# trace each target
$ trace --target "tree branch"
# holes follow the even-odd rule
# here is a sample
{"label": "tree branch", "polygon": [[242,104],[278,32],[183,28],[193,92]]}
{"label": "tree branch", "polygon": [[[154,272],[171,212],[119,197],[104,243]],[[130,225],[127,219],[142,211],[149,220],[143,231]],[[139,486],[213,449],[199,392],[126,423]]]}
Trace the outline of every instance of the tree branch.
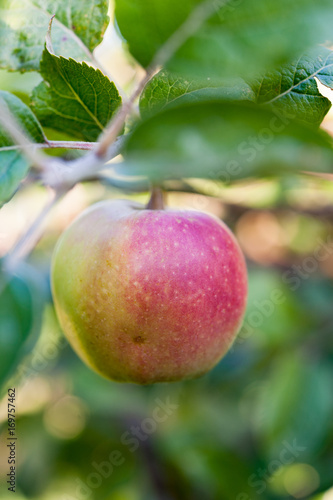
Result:
{"label": "tree branch", "polygon": [[[93,150],[98,143],[96,142],[72,141],[51,141],[49,139],[47,143],[31,143],[26,146],[27,147],[39,149],[63,149],[84,150]],[[23,145],[11,145],[13,146],[0,147],[0,152],[5,151],[15,150],[22,149]]]}
{"label": "tree branch", "polygon": [[[43,147],[34,144],[29,141],[11,115],[4,106],[0,106],[0,122],[12,138],[22,149],[35,168],[42,172],[42,178],[45,183],[60,190],[61,186],[68,189],[75,183],[95,175],[98,170],[111,158],[119,154],[123,142],[119,139],[115,142],[124,127],[127,116],[132,110],[136,100],[147,83],[157,70],[159,66],[164,64],[180,47],[213,13],[216,7],[211,0],[207,0],[195,8],[184,23],[173,34],[158,51],[146,73],[129,99],[124,101],[120,109],[114,116],[102,134],[100,140],[92,151],[82,158],[69,162],[59,159],[53,159],[37,151]],[[72,149],[90,149],[93,143],[72,143]],[[48,147],[66,147],[70,144],[50,141]]]}
{"label": "tree branch", "polygon": [[127,116],[131,111],[134,105],[136,100],[141,93],[144,87],[156,71],[157,70],[152,69],[148,70],[145,76],[139,83],[137,87],[129,99],[129,100],[124,101],[121,107],[111,120],[109,124],[105,130],[102,134],[98,145],[95,151],[96,157],[103,158],[106,154],[110,145],[114,142],[124,126]]}
{"label": "tree branch", "polygon": [[[198,5],[191,13],[181,26],[175,31],[156,53],[151,64],[151,67],[156,68],[167,63],[168,61],[195,32],[217,11],[217,2],[210,0],[206,0]],[[221,0],[219,3],[218,8],[229,3],[232,0]]]}
{"label": "tree branch", "polygon": [[[102,135],[99,142],[91,152],[81,158],[70,162],[49,157],[38,150],[42,146],[31,143],[6,107],[0,101],[0,123],[12,138],[24,152],[35,168],[41,172],[41,177],[45,184],[55,189],[51,199],[7,257],[7,262],[11,265],[28,254],[36,243],[41,234],[41,226],[57,201],[78,182],[95,176],[97,171],[104,166],[105,162],[117,155],[122,148],[125,138],[121,137],[117,139],[123,128],[128,114],[132,111],[136,101],[145,86],[160,66],[164,65],[177,51],[187,39],[191,37],[196,31],[216,10],[216,4],[210,0],[206,0],[195,8],[184,23],[175,31],[167,41],[157,52],[143,79],[139,83],[129,99],[124,100],[121,107],[111,120]],[[61,26],[73,37],[93,62],[97,62],[93,55],[78,37],[70,30],[63,25]],[[46,147],[63,147],[69,143],[52,141]],[[90,149],[91,143],[81,143],[82,149]],[[226,0],[222,3],[227,4],[230,0]]]}
{"label": "tree branch", "polygon": [[44,172],[41,176],[43,183],[52,187],[57,190],[64,190],[72,188],[77,183],[81,181],[90,179],[95,177],[97,172],[104,167],[106,162],[119,155],[128,136],[120,136],[114,143],[110,145],[104,157],[100,158],[96,155],[95,150],[90,151],[89,153],[75,160],[67,161],[60,159],[53,163],[52,168]]}
{"label": "tree branch", "polygon": [[54,206],[64,194],[64,191],[60,192],[50,191],[49,200],[32,224],[28,229],[25,234],[21,237],[13,248],[6,257],[6,266],[8,270],[12,270],[18,261],[28,255],[32,249],[36,244],[41,236],[43,231],[43,224]]}
{"label": "tree branch", "polygon": [[11,139],[15,142],[21,147],[24,152],[25,156],[29,159],[35,168],[42,172],[48,169],[47,165],[49,161],[49,157],[38,151],[32,148],[33,144],[28,138],[23,131],[16,119],[5,104],[0,100],[0,123],[5,131],[7,132]]}
{"label": "tree branch", "polygon": [[321,173],[308,171],[304,171],[300,173],[302,173],[306,175],[312,176],[327,180],[332,181],[333,179],[333,174],[329,173]]}
{"label": "tree branch", "polygon": [[[171,36],[161,47],[157,52],[148,68],[144,77],[139,83],[129,100],[123,102],[122,106],[118,112],[112,119],[101,136],[100,142],[96,149],[96,157],[103,157],[110,145],[121,131],[124,125],[127,116],[133,108],[135,102],[148,82],[156,72],[160,66],[162,66],[172,57],[188,38],[190,38],[200,27],[216,10],[216,4],[211,0],[208,0],[198,5],[191,13],[185,21]],[[231,0],[224,0],[223,4],[227,4]]]}

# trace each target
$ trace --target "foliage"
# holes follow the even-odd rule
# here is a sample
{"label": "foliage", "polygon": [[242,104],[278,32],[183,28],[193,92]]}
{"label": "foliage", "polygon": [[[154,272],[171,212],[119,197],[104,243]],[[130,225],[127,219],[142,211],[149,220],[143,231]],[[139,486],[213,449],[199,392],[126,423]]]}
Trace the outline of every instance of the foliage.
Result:
{"label": "foliage", "polygon": [[157,0],[146,0],[139,3],[134,0],[116,0],[116,13],[118,24],[123,35],[128,42],[131,52],[142,65],[146,66],[151,62],[159,48],[177,29],[197,6],[201,7],[197,17],[208,20],[188,39],[184,42],[169,63],[170,68],[184,74],[212,76],[248,76],[267,68],[271,69],[301,54],[308,46],[325,42],[331,35],[331,27],[333,8],[329,1],[322,0],[315,6],[311,0],[297,0],[291,4],[286,0],[282,0],[278,4],[272,0],[250,0],[246,2],[229,0],[199,2],[199,0],[187,0],[180,5],[176,0],[161,2]]}
{"label": "foliage", "polygon": [[43,306],[43,283],[40,276],[36,276],[36,272],[27,266],[21,266],[14,275],[10,272],[6,271],[1,264],[0,287],[0,350],[1,354],[0,363],[1,368],[0,375],[1,386],[8,379],[24,356],[33,348],[38,336],[41,325]]}
{"label": "foliage", "polygon": [[[126,173],[146,175],[158,181],[168,178],[189,177],[200,177],[214,179],[224,179],[224,175],[229,174],[229,180],[259,176],[265,176],[286,171],[308,170],[330,172],[332,163],[331,154],[332,148],[331,139],[320,131],[310,130],[297,122],[290,122],[290,118],[253,105],[249,103],[221,102],[214,101],[184,105],[164,111],[137,126],[127,143],[125,151],[126,162],[121,169]],[[314,158],[321,159],[316,163],[312,162]]]}
{"label": "foliage", "polygon": [[[0,150],[0,173],[1,177],[0,192],[0,203],[2,204],[12,196],[19,184],[26,176],[30,165],[24,156],[21,155],[19,151],[7,149],[14,143],[1,127],[0,130],[0,142],[2,146]],[[4,91],[0,91],[0,100],[10,111],[14,113],[17,121],[25,132],[33,142],[40,143],[44,143],[45,139],[41,126],[37,119],[28,106],[27,106],[18,98],[14,95]]]}
{"label": "foliage", "polygon": [[96,140],[110,120],[114,112],[120,104],[121,99],[115,86],[100,70],[96,70],[85,63],[79,63],[73,60],[55,56],[45,49],[43,53],[40,65],[40,71],[44,81],[33,90],[31,104],[33,110],[43,125],[69,133],[74,136],[89,141]]}
{"label": "foliage", "polygon": [[[109,21],[107,0],[78,1],[0,0],[0,66],[3,70],[0,89],[0,221],[10,220],[0,231],[0,248],[10,249],[11,231],[19,238],[18,245],[0,260],[0,376],[3,394],[14,384],[22,395],[18,409],[20,444],[16,495],[18,500],[80,500],[86,498],[111,500],[174,499],[278,500],[288,498],[330,499],[332,480],[333,414],[332,385],[332,215],[333,191],[329,181],[304,180],[303,173],[332,174],[333,154],[331,135],[320,128],[332,105],[318,88],[318,82],[333,90],[333,3],[329,0],[205,0],[114,0],[114,25],[122,40],[126,64],[147,69],[135,93],[133,81],[123,90],[103,68],[93,50],[101,43]],[[159,185],[194,208],[212,207],[236,233],[248,259],[250,287],[247,314],[235,346],[211,373],[198,380],[148,387],[122,386],[103,380],[83,366],[61,336],[46,283],[49,279],[50,256],[56,239],[75,211],[94,200],[126,194],[142,201],[150,183]],[[81,181],[85,183],[72,192],[75,208],[67,206],[39,243],[40,228],[52,202],[20,239],[16,225],[26,213],[34,212],[40,192],[55,191],[57,201]],[[157,403],[169,399],[178,406],[165,420],[139,438],[133,435],[138,426],[148,428]],[[122,464],[104,471],[112,451],[118,449],[124,459]],[[1,482],[1,498],[7,500],[11,494]],[[24,81],[19,90],[12,84],[13,76]],[[2,438],[6,440],[6,417],[2,417]],[[29,142],[28,146],[17,139],[21,132]],[[34,80],[34,88],[24,88],[24,82]],[[7,462],[0,464],[1,473],[7,474]],[[77,149],[93,150],[87,153],[73,153]],[[95,476],[102,461],[105,468]]]}
{"label": "foliage", "polygon": [[62,0],[55,2],[42,0],[4,0],[0,6],[0,44],[2,48],[0,56],[0,66],[7,69],[24,71],[31,70],[38,70],[44,44],[45,35],[51,16],[56,15],[54,30],[54,44],[56,52],[62,55],[81,60],[87,58],[87,52],[91,51],[101,42],[103,34],[106,28],[108,19],[107,15],[108,1],[100,0],[92,2],[88,0],[80,1],[70,1]]}

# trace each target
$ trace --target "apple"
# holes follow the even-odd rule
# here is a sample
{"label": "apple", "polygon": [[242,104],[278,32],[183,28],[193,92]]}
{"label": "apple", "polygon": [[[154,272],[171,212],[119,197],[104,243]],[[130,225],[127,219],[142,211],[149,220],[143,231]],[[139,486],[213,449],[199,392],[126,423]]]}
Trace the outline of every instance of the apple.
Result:
{"label": "apple", "polygon": [[56,311],[63,331],[76,352],[90,367],[102,375],[115,381],[145,384],[178,380],[200,376],[216,365],[230,347],[240,327],[245,310],[247,291],[247,274],[243,255],[232,233],[224,223],[211,215],[191,210],[154,209],[152,203],[147,207],[129,200],[117,200],[97,203],[83,212],[61,236],[54,253],[52,265],[52,289]]}

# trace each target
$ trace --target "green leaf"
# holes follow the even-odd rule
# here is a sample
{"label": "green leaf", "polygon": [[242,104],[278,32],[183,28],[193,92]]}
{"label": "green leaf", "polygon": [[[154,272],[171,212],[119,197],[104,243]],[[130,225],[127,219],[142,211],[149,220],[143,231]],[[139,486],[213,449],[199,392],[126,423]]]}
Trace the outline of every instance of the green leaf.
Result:
{"label": "green leaf", "polygon": [[[2,104],[6,106],[13,115],[18,123],[27,134],[32,141],[38,143],[43,143],[45,139],[41,126],[37,119],[28,106],[22,102],[19,98],[9,92],[0,90],[0,99]],[[0,128],[0,147],[4,146],[8,146],[12,144],[11,140],[2,128]]]}
{"label": "green leaf", "polygon": [[216,100],[254,100],[254,94],[250,86],[241,79],[227,80],[223,80],[214,78],[194,79],[186,79],[180,76],[174,75],[165,70],[162,70],[149,81],[141,95],[140,100],[140,110],[143,117],[147,117],[167,107],[180,105],[189,102]]}
{"label": "green leaf", "polygon": [[15,193],[20,183],[26,176],[30,165],[26,158],[17,150],[7,151],[0,151],[0,208],[5,203],[10,200]]}
{"label": "green leaf", "polygon": [[71,59],[56,56],[51,54],[45,49],[43,53],[40,69],[45,80],[34,89],[31,102],[32,108],[43,125],[66,132],[83,140],[94,141],[104,129],[121,102],[121,98],[114,84],[98,70],[84,63],[79,63]]}
{"label": "green leaf", "polygon": [[[209,18],[181,47],[170,61],[168,66],[171,71],[185,75],[218,76],[251,76],[274,68],[291,60],[312,45],[324,42],[332,36],[331,27],[333,23],[333,6],[331,0],[320,0],[316,3],[311,0],[282,0],[278,2],[274,0],[261,0],[233,1],[213,0],[204,3],[197,0],[188,0],[181,2],[174,0],[161,1],[157,0],[116,0],[116,19],[121,32],[128,43],[131,53],[143,66],[147,66],[152,60],[158,50],[180,26],[198,4],[206,5]],[[199,16],[204,21],[203,10]]]}
{"label": "green leaf", "polygon": [[[7,201],[13,194],[21,181],[26,175],[29,168],[29,161],[17,150],[6,150],[2,149],[14,144],[0,125],[0,205]],[[31,140],[32,142],[41,143],[45,143],[45,138],[40,124],[37,119],[28,106],[27,106],[16,96],[5,91],[0,91],[0,102],[7,107],[14,116],[18,123]]]}
{"label": "green leaf", "polygon": [[115,13],[118,26],[122,34],[129,44],[129,48],[133,56],[144,66],[148,66],[156,52],[175,30],[181,26],[188,16],[194,6],[200,4],[200,0],[184,0],[180,2],[176,0],[141,0],[140,2],[133,0],[115,0]]}
{"label": "green leaf", "polygon": [[145,175],[157,181],[185,177],[198,177],[216,179],[227,181],[256,176],[262,176],[300,170],[312,170],[326,172],[333,172],[333,151],[331,138],[325,133],[294,122],[286,115],[278,115],[254,103],[216,102],[189,104],[166,110],[138,125],[129,138],[125,150],[125,163],[120,165],[119,170],[123,175]]}
{"label": "green leaf", "polygon": [[217,78],[192,79],[174,75],[165,70],[161,70],[148,83],[140,97],[140,110],[143,117],[147,117],[165,108],[190,102],[214,100],[250,100],[288,114],[298,120],[311,125],[317,126],[321,123],[331,106],[330,101],[319,92],[316,81],[316,77],[324,85],[333,89],[333,50],[320,46],[304,54],[295,61],[248,83],[239,78],[234,80]]}
{"label": "green leaf", "polygon": [[317,450],[321,447],[324,438],[331,426],[331,414],[333,407],[333,400],[331,388],[331,373],[327,366],[303,359],[296,353],[284,355],[281,359],[274,362],[272,371],[268,377],[261,392],[256,409],[257,413],[255,420],[260,441],[270,458],[277,457],[282,448],[295,445],[299,446],[299,461],[303,462]]}
{"label": "green leaf", "polygon": [[333,51],[324,47],[319,47],[309,52],[304,54],[300,58],[276,71],[269,73],[262,78],[258,78],[255,82],[251,84],[257,102],[269,106],[278,110],[287,110],[288,114],[292,115],[300,121],[313,125],[319,125],[331,107],[331,102],[319,92],[315,78],[316,78],[324,85],[332,89],[333,87]]}
{"label": "green leaf", "polygon": [[37,339],[41,325],[43,307],[44,303],[43,296],[45,293],[42,282],[35,270],[26,265],[20,265],[16,273],[12,275],[3,269],[2,263],[0,263],[0,383],[3,384],[6,379],[13,374],[16,367],[23,357],[30,352]]}
{"label": "green leaf", "polygon": [[[240,331],[239,344],[244,343],[247,332],[251,332],[254,340],[262,345],[270,346],[271,349],[275,349],[280,345],[282,350],[288,348],[288,345],[293,346],[298,335],[304,336],[305,333],[314,323],[311,315],[306,308],[301,309],[295,295],[281,280],[281,274],[275,270],[262,267],[253,271],[249,271],[248,277],[249,295],[248,304],[245,318],[243,326]],[[270,297],[273,290],[278,290],[282,298],[279,304],[274,303]],[[253,328],[252,318],[257,317],[258,313],[261,317],[261,322],[259,327]],[[274,314],[274,321],[271,320]]]}
{"label": "green leaf", "polygon": [[102,41],[102,37],[108,23],[107,11],[109,2],[105,0],[73,0],[69,2],[65,0],[54,2],[50,0],[6,0],[0,6],[0,67],[15,70],[38,70],[44,46],[45,38],[51,16],[55,14],[52,30],[52,39],[55,52],[60,53],[66,57],[70,56],[79,60],[87,59],[89,53]]}

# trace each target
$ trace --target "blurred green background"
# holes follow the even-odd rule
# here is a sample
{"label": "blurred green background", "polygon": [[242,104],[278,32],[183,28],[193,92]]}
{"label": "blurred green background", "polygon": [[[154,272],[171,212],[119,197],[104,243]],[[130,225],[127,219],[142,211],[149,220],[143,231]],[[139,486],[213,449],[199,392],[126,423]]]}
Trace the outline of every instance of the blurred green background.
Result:
{"label": "blurred green background", "polygon": [[[333,186],[330,181],[299,176],[288,178],[236,183],[231,186],[216,182],[190,179],[185,187],[168,183],[168,205],[203,210],[221,217],[233,229],[247,258],[249,277],[249,301],[244,325],[232,349],[213,371],[198,380],[144,387],[110,382],[91,372],[76,356],[63,337],[55,317],[49,286],[49,266],[52,250],[59,235],[75,216],[91,203],[105,198],[130,197],[146,203],[149,193],[133,195],[102,183],[86,183],[76,186],[55,209],[48,221],[47,230],[28,260],[39,274],[33,278],[42,282],[46,304],[43,314],[41,335],[36,345],[19,364],[11,380],[3,386],[0,408],[0,500],[79,500],[88,498],[94,500],[264,500],[293,499],[333,500]],[[43,187],[27,185],[0,210],[0,256],[4,255],[44,205],[48,194]],[[17,490],[15,494],[7,491],[7,388],[15,386],[17,393]],[[36,73],[21,75],[0,71],[1,89],[11,91],[27,102],[29,94],[41,77]],[[134,78],[133,63],[126,62],[117,44],[111,70],[120,69],[117,78],[125,88]],[[0,328],[8,328],[6,305],[4,301],[0,310]],[[0,352],[0,367],[7,363],[7,352]],[[62,139],[61,135],[48,130],[48,139]],[[35,303],[37,321],[41,304]],[[331,127],[330,115],[324,125]]]}

